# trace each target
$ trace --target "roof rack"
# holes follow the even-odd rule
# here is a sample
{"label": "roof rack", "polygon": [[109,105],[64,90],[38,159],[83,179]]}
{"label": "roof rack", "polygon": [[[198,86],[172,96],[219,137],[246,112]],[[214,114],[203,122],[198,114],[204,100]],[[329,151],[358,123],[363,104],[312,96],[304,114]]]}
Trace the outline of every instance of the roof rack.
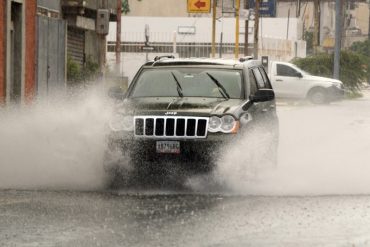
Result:
{"label": "roof rack", "polygon": [[253,60],[255,58],[252,56],[244,56],[246,57],[239,58],[240,63],[241,62],[244,62],[249,60]]}
{"label": "roof rack", "polygon": [[154,61],[158,61],[164,58],[172,59],[176,58],[172,55],[164,55],[162,56],[156,56],[154,59]]}

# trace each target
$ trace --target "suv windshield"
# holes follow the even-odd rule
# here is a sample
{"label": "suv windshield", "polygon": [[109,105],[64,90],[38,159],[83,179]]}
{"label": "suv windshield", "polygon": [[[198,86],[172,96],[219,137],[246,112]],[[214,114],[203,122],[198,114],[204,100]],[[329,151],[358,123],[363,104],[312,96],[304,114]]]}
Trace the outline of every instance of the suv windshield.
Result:
{"label": "suv windshield", "polygon": [[129,97],[198,97],[221,98],[229,99],[230,98],[238,99],[242,98],[242,70],[203,68],[188,68],[184,67],[180,68],[166,68],[144,69],[134,85]]}

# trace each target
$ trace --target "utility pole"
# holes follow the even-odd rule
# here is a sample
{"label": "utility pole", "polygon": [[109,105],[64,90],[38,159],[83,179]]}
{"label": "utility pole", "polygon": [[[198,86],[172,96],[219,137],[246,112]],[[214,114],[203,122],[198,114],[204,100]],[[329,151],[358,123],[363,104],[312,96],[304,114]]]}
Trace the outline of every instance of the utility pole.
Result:
{"label": "utility pole", "polygon": [[116,68],[118,74],[120,72],[121,58],[121,20],[122,4],[122,0],[117,0],[117,16],[116,35],[116,50],[115,48],[116,56]]}
{"label": "utility pole", "polygon": [[314,53],[316,54],[318,51],[319,44],[320,22],[320,4],[319,0],[314,0],[314,26],[313,41],[313,45]]}
{"label": "utility pole", "polygon": [[301,9],[301,0],[297,0],[296,16],[296,18],[299,18],[300,17]]}
{"label": "utility pole", "polygon": [[212,15],[212,38],[211,55],[213,59],[215,57],[216,49],[215,45],[216,33],[216,16],[217,4],[217,0],[213,0]]}
{"label": "utility pole", "polygon": [[[249,29],[249,17],[247,17],[245,21],[245,28],[244,45],[244,55],[247,56],[248,56],[248,51]],[[249,8],[249,0],[245,0],[245,5],[244,5],[246,10],[250,9]]]}
{"label": "utility pole", "polygon": [[[104,34],[99,34],[99,50],[100,56],[99,60],[100,64],[100,72],[101,78],[104,82],[105,73],[106,59],[106,35]],[[97,3],[99,3],[99,8],[102,9],[107,9],[107,0],[101,0]]]}
{"label": "utility pole", "polygon": [[254,50],[253,54],[255,59],[258,59],[258,41],[259,23],[259,16],[260,4],[260,0],[255,0],[255,8],[254,29]]}
{"label": "utility pole", "polygon": [[336,14],[335,21],[335,44],[334,57],[334,61],[333,76],[335,79],[339,79],[340,69],[340,53],[341,49],[342,29],[342,7],[343,1],[341,0],[336,0],[335,10]]}
{"label": "utility pole", "polygon": [[236,60],[239,56],[239,24],[240,0],[236,0],[235,13],[236,20],[235,31],[235,58]]}

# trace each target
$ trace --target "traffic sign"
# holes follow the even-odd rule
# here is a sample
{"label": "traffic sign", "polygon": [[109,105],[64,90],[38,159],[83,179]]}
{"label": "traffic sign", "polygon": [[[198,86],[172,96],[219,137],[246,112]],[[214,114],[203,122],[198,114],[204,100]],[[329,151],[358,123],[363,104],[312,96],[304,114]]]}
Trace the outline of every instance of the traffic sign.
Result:
{"label": "traffic sign", "polygon": [[187,0],[187,7],[188,13],[209,13],[211,8],[211,0]]}

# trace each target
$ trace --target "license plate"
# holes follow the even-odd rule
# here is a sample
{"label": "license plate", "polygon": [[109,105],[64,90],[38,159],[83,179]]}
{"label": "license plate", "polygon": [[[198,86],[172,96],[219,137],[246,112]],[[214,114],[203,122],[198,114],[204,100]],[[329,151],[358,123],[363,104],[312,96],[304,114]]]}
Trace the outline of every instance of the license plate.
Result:
{"label": "license plate", "polygon": [[180,152],[180,142],[178,141],[157,141],[156,144],[156,152],[159,153],[168,153],[179,154]]}

